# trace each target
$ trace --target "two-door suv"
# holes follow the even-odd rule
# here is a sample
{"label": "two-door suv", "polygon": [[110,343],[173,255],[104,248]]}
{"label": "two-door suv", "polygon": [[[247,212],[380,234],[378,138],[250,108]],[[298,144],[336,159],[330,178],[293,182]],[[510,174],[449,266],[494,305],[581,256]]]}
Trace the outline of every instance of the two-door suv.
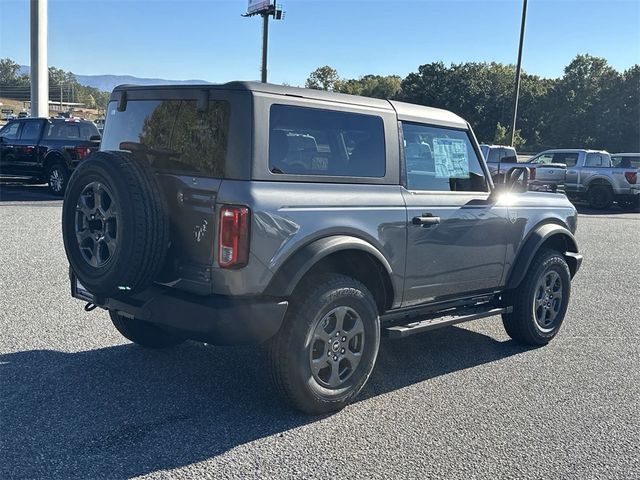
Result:
{"label": "two-door suv", "polygon": [[546,345],[557,333],[567,312],[572,278],[582,263],[575,240],[576,210],[563,194],[526,192],[527,168],[514,169],[500,188],[494,186],[468,122],[447,111],[397,102],[257,83],[234,82],[222,85],[154,87],[119,86],[110,96],[101,150],[79,165],[70,180],[63,208],[64,244],[69,261],[72,295],[87,302],[86,309],[107,308],[115,327],[129,340],[147,347],[166,347],[191,339],[216,344],[267,343],[275,383],[287,399],[304,412],[318,413],[338,410],[350,402],[364,386],[374,366],[382,333],[396,338],[491,315],[501,315],[508,334],[519,343]]}

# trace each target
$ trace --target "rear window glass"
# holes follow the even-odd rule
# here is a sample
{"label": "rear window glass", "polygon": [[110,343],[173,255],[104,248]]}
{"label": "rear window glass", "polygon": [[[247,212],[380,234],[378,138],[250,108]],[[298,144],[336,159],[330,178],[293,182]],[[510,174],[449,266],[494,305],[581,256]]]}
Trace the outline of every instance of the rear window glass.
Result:
{"label": "rear window glass", "polygon": [[88,141],[93,136],[100,136],[96,126],[90,123],[78,122],[62,122],[53,122],[48,125],[46,135],[46,139],[57,140],[69,140]]}
{"label": "rear window glass", "polygon": [[112,150],[131,151],[134,155],[147,160],[158,170],[178,173],[199,174],[204,176],[223,177],[228,138],[229,118],[229,104],[225,101],[210,101],[204,111],[198,111],[196,100],[130,100],[124,112],[118,112],[115,101],[110,103],[101,146],[101,150]]}
{"label": "rear window glass", "polygon": [[386,162],[383,119],[377,116],[310,108],[279,105],[273,105],[270,110],[269,165],[270,171],[275,174],[317,175],[324,176],[385,177]]}

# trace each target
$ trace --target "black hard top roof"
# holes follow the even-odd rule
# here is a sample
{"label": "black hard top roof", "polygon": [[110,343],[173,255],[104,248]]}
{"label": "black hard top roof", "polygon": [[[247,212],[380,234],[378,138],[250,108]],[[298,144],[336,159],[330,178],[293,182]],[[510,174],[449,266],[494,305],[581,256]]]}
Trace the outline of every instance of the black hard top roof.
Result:
{"label": "black hard top roof", "polygon": [[111,100],[118,100],[121,91],[148,91],[155,90],[162,91],[181,90],[230,90],[286,96],[362,106],[396,112],[401,120],[414,121],[429,121],[434,123],[457,128],[468,128],[465,120],[450,111],[429,107],[401,102],[333,92],[250,81],[233,81],[222,84],[190,84],[146,86],[138,85],[119,85],[112,91]]}

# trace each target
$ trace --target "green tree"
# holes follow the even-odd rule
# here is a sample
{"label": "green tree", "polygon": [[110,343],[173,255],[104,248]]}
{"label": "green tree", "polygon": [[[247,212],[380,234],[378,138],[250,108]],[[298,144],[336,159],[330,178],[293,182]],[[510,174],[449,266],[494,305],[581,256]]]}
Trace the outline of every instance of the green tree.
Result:
{"label": "green tree", "polygon": [[337,71],[333,68],[327,65],[315,69],[309,76],[305,84],[306,88],[321,90],[328,90],[333,91],[340,80]]}
{"label": "green tree", "polygon": [[0,59],[0,85],[15,85],[18,78],[18,73],[20,70],[20,65],[8,58]]}

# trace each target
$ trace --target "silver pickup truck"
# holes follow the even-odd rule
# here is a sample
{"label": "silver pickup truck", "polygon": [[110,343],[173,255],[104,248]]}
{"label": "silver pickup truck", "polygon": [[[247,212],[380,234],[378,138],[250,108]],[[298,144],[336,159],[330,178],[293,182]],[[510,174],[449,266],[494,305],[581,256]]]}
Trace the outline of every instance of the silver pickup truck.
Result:
{"label": "silver pickup truck", "polygon": [[568,197],[573,200],[586,200],[592,208],[599,209],[609,208],[615,200],[621,207],[637,209],[640,204],[640,185],[638,181],[638,167],[613,166],[610,154],[606,151],[577,149],[563,149],[561,150],[547,150],[532,158],[528,163],[539,164],[544,164],[552,161],[556,163],[560,154],[563,158],[566,166],[565,191]]}
{"label": "silver pickup truck", "polygon": [[544,156],[541,154],[526,162],[518,162],[517,154],[514,147],[498,145],[481,145],[480,147],[488,167],[493,179],[494,183],[503,183],[505,179],[505,175],[511,168],[524,166],[530,169],[530,179],[529,184],[531,190],[549,190],[554,191],[565,182],[566,165],[564,157],[562,153],[555,154],[550,156]]}

